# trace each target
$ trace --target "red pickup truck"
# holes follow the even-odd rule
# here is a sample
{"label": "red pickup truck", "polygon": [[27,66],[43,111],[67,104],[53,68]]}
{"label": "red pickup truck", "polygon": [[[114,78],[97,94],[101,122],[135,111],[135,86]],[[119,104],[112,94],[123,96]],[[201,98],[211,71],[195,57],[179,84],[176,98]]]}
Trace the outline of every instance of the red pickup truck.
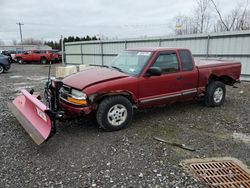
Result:
{"label": "red pickup truck", "polygon": [[41,64],[45,64],[51,61],[52,62],[56,62],[60,60],[60,55],[54,51],[52,50],[32,50],[28,51],[25,51],[25,52],[21,54],[17,54],[15,55],[15,59],[17,63],[22,64],[25,62],[40,62]]}
{"label": "red pickup truck", "polygon": [[[94,114],[100,127],[106,130],[111,131],[119,130],[128,126],[132,120],[134,108],[141,109],[154,106],[173,103],[179,101],[188,101],[203,98],[206,106],[217,107],[222,105],[225,99],[226,89],[225,85],[232,86],[239,81],[241,70],[241,63],[236,61],[206,60],[194,61],[191,53],[188,49],[166,48],[139,48],[127,50],[122,53],[114,59],[110,66],[96,67],[90,67],[83,71],[69,76],[60,81],[54,79],[47,84],[48,91],[46,97],[48,100],[50,108],[48,108],[25,91],[23,91],[23,99],[16,98],[13,103],[12,108],[13,113],[16,114],[15,110],[18,106],[18,101],[26,100],[31,102],[18,109],[22,112],[30,108],[31,118],[24,114],[19,120],[23,118],[35,120],[28,126],[35,130],[27,132],[32,132],[33,139],[39,144],[48,138],[51,134],[51,130],[55,130],[55,126],[53,122],[58,119],[68,119],[89,116],[87,115]],[[37,125],[37,119],[42,123],[47,125]],[[34,138],[34,131],[36,133]],[[27,125],[22,126],[27,127]]]}

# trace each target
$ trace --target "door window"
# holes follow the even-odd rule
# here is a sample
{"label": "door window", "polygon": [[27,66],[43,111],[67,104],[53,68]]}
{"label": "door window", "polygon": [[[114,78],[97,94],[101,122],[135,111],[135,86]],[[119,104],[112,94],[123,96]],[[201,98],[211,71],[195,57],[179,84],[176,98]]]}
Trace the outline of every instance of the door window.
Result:
{"label": "door window", "polygon": [[175,53],[170,53],[172,54],[160,54],[153,65],[151,66],[156,67],[160,67],[162,69],[162,73],[165,74],[174,73],[179,71],[179,66],[177,57]]}
{"label": "door window", "polygon": [[37,54],[40,54],[40,51],[36,50],[32,51]]}

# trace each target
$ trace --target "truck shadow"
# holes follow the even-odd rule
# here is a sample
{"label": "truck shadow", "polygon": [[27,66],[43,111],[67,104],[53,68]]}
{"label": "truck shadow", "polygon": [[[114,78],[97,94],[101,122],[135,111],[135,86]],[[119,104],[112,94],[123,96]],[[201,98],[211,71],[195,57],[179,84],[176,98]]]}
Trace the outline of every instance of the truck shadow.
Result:
{"label": "truck shadow", "polygon": [[[198,101],[194,101],[190,102],[180,103],[176,103],[169,105],[164,105],[141,110],[135,109],[133,119],[131,125],[126,129],[124,130],[132,129],[138,127],[140,127],[143,122],[149,122],[153,119],[157,119],[161,120],[163,116],[164,117],[166,118],[176,116],[176,114],[182,114],[186,112],[194,111],[199,111],[202,109],[206,108],[202,102]],[[100,133],[104,133],[106,132],[101,129],[100,129],[95,118],[95,116],[92,117],[79,119],[60,123],[58,130],[63,134],[70,134],[75,132],[79,133],[83,132],[85,133],[83,134],[92,132]],[[115,132],[117,132],[124,131],[122,130],[118,131]]]}

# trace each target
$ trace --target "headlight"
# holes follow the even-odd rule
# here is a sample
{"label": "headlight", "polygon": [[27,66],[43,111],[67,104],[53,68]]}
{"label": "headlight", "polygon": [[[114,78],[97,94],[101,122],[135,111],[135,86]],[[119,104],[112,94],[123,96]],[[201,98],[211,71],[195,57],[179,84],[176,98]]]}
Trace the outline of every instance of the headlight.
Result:
{"label": "headlight", "polygon": [[79,105],[85,105],[87,104],[87,100],[85,99],[87,99],[87,95],[81,91],[80,91],[73,89],[71,91],[71,96],[68,96],[67,99],[68,101],[74,104]]}
{"label": "headlight", "polygon": [[84,99],[86,100],[87,98],[86,94],[81,91],[80,91],[73,89],[72,89],[71,93],[72,97],[76,99],[81,99],[79,100]]}

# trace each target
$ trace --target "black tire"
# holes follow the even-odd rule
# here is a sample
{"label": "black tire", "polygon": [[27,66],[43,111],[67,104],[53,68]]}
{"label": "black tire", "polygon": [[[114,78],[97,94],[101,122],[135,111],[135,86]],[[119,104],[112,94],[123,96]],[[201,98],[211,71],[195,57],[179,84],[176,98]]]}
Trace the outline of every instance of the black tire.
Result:
{"label": "black tire", "polygon": [[4,65],[0,65],[0,74],[2,74],[5,70],[3,66]]}
{"label": "black tire", "polygon": [[[133,115],[133,108],[131,102],[126,98],[122,96],[110,96],[112,97],[105,98],[99,105],[98,110],[97,108],[96,118],[98,123],[100,127],[106,131],[115,131],[123,129],[127,127],[131,123]],[[111,122],[112,118],[115,120],[118,125],[113,125]],[[110,114],[112,114],[112,109],[115,117],[110,117]],[[122,110],[125,110],[126,108],[126,112],[123,113]],[[125,116],[125,114],[124,113],[126,113],[126,118],[121,116]],[[121,110],[118,112],[115,108],[116,109]],[[120,119],[124,119],[122,120],[120,122]],[[115,107],[120,107],[120,109],[119,108]]]}
{"label": "black tire", "polygon": [[[226,89],[225,84],[219,81],[214,81],[210,83],[209,84],[206,89],[205,100],[205,105],[209,107],[217,107],[221,106],[224,102],[225,101]],[[217,96],[215,95],[218,94]],[[219,91],[219,95],[218,93]]]}
{"label": "black tire", "polygon": [[47,59],[44,57],[42,57],[40,61],[41,64],[47,64]]}
{"label": "black tire", "polygon": [[17,58],[17,63],[19,64],[23,64],[23,59],[21,58]]}

